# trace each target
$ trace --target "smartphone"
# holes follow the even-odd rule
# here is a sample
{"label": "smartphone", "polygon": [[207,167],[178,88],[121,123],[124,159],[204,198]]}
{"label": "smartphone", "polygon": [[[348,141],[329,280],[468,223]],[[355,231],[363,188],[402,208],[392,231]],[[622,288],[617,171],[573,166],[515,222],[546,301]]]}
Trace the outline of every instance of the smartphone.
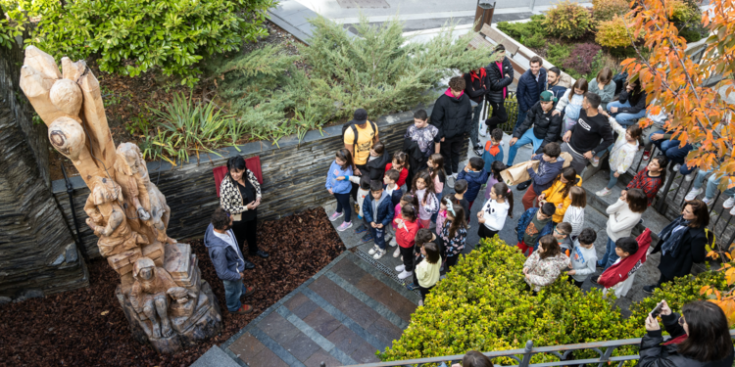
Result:
{"label": "smartphone", "polygon": [[656,306],[649,314],[654,318],[658,317],[661,313],[662,312],[663,302],[659,302]]}

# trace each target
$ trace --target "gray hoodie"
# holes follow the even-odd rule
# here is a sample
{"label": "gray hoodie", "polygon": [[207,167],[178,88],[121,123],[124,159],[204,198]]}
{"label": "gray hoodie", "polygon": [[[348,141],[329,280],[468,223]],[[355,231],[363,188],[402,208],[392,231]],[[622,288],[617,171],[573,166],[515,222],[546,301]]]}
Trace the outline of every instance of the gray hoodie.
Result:
{"label": "gray hoodie", "polygon": [[209,256],[215,268],[217,275],[221,280],[234,281],[240,280],[240,272],[244,272],[244,265],[243,256],[238,246],[236,250],[226,242],[215,235],[213,225],[210,223],[205,233],[204,239],[204,243],[208,250]]}

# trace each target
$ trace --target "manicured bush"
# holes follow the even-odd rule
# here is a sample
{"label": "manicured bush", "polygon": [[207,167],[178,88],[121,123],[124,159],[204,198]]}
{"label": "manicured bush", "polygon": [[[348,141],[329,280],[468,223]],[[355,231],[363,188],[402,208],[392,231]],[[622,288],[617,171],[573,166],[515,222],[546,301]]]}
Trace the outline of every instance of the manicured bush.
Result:
{"label": "manicured bush", "polygon": [[498,23],[498,29],[505,33],[527,47],[536,48],[542,47],[546,41],[546,30],[543,24],[545,17],[544,15],[532,15],[530,21],[526,22],[519,22],[515,23],[503,22]]}
{"label": "manicured bush", "polygon": [[574,45],[571,51],[569,57],[566,58],[560,66],[566,70],[572,70],[580,76],[583,76],[590,73],[592,69],[592,64],[595,58],[601,51],[601,47],[593,43],[582,43]]}
{"label": "manicured bush", "polygon": [[557,37],[572,39],[579,39],[591,30],[592,22],[592,17],[588,9],[576,3],[566,0],[559,3],[553,8],[549,10],[543,23],[548,32]]}
{"label": "manicured bush", "polygon": [[616,16],[623,16],[631,10],[628,0],[593,0],[593,17],[596,22],[610,21]]}
{"label": "manicured bush", "polygon": [[627,26],[625,20],[619,16],[615,16],[612,20],[599,22],[595,40],[599,45],[606,47],[627,47],[631,45],[631,39],[633,33],[628,34]]}
{"label": "manicured bush", "polygon": [[547,55],[546,59],[554,65],[562,66],[560,65],[569,57],[571,50],[571,46],[563,44],[550,44],[550,45],[547,51]]}
{"label": "manicured bush", "polygon": [[98,63],[102,71],[133,76],[157,67],[166,75],[174,75],[182,78],[181,83],[192,85],[197,81],[200,70],[197,64],[204,58],[211,55],[239,49],[243,42],[250,42],[268,34],[262,24],[265,18],[265,11],[276,3],[272,0],[158,0],[118,0],[114,1],[67,1],[64,6],[61,1],[45,1],[45,6],[38,10],[41,20],[29,42],[58,58],[68,56],[73,59],[82,59],[92,55],[99,55]]}

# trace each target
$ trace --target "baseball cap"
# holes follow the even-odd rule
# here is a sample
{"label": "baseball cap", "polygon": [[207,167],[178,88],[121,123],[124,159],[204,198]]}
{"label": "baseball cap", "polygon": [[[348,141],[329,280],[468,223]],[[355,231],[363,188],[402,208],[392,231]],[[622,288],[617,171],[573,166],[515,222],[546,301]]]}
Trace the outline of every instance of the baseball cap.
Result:
{"label": "baseball cap", "polygon": [[353,120],[359,125],[360,125],[364,124],[367,120],[367,110],[361,108],[354,111]]}
{"label": "baseball cap", "polygon": [[548,101],[555,102],[557,101],[557,99],[551,91],[543,91],[540,96],[540,101],[545,102],[550,102]]}

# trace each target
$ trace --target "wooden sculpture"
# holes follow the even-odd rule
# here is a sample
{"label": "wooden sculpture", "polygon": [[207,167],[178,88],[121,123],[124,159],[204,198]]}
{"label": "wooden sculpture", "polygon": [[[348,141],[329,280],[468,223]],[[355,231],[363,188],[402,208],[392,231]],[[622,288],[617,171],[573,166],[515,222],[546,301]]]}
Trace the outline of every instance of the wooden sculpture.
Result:
{"label": "wooden sculpture", "polygon": [[128,319],[133,337],[142,342],[148,342],[159,352],[173,353],[218,333],[221,327],[221,314],[210,285],[201,278],[196,257],[188,244],[179,243],[166,235],[171,213],[165,197],[150,180],[145,162],[138,147],[131,143],[122,143],[116,149],[107,121],[97,79],[83,61],[73,62],[67,58],[61,58],[62,70],[58,69],[54,58],[33,46],[26,48],[24,64],[21,70],[20,86],[37,113],[48,127],[51,144],[62,154],[71,160],[90,190],[84,209],[88,216],[87,223],[97,236],[100,253],[121,277],[121,284],[117,287],[116,296]]}

